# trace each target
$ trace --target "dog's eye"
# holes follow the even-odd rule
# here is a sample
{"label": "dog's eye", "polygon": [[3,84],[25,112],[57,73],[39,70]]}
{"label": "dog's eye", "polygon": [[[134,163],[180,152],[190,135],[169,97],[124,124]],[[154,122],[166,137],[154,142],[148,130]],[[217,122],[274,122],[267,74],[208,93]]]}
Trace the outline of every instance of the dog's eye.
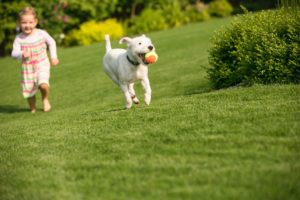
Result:
{"label": "dog's eye", "polygon": [[139,45],[143,44],[141,43],[140,41]]}

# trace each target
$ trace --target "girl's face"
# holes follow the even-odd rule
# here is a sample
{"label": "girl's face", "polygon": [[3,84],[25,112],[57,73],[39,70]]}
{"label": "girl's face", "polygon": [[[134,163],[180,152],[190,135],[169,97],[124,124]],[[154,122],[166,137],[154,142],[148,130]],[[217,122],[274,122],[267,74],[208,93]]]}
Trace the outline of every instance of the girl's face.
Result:
{"label": "girl's face", "polygon": [[32,34],[34,30],[36,27],[38,21],[37,20],[34,16],[34,15],[29,14],[27,15],[23,15],[20,20],[20,26],[21,30],[24,34],[28,35]]}

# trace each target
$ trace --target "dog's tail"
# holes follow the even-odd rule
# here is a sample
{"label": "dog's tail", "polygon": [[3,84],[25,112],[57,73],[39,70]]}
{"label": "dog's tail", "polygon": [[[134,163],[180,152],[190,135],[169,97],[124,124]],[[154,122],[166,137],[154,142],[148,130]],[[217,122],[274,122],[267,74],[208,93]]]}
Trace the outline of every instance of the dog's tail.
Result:
{"label": "dog's tail", "polygon": [[106,53],[108,53],[112,48],[111,47],[110,38],[108,34],[105,35],[106,47]]}

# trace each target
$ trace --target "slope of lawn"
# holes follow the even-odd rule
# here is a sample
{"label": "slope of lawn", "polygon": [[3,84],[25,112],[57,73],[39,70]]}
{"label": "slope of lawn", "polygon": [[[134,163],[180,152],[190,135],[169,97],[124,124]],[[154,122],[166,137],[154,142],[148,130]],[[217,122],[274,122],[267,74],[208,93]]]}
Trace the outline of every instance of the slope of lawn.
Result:
{"label": "slope of lawn", "polygon": [[[0,200],[108,200],[119,199],[123,200],[192,199],[196,200],[233,199],[279,199],[300,199],[300,85],[275,85],[267,86],[257,85],[247,88],[235,88],[213,91],[206,77],[208,50],[211,45],[209,39],[214,31],[230,23],[230,18],[214,20],[165,31],[148,34],[155,44],[159,57],[158,62],[149,66],[153,98],[150,106],[138,105],[129,110],[124,110],[124,99],[119,89],[102,71],[103,43],[89,46],[64,49],[59,49],[60,66],[52,68],[51,87],[51,101],[53,109],[50,113],[42,113],[40,100],[38,104],[39,109],[36,114],[29,114],[26,102],[21,96],[19,83],[20,63],[7,57],[0,60],[0,193]],[[142,102],[143,94],[141,86],[137,83],[137,95]],[[124,47],[113,41],[113,47]]]}

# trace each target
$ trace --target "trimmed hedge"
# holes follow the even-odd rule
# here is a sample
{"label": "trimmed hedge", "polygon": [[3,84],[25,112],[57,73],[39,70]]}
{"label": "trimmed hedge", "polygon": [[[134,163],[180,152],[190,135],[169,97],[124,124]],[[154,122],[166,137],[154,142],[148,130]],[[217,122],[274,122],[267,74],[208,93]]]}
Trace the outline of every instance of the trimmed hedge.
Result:
{"label": "trimmed hedge", "polygon": [[209,52],[209,62],[211,66],[208,70],[208,75],[215,88],[221,88],[239,85],[250,85],[254,83],[270,84],[273,83],[300,83],[300,9],[279,9],[264,11],[253,14],[246,14],[235,19],[230,26],[216,33],[212,39],[213,45]]}

